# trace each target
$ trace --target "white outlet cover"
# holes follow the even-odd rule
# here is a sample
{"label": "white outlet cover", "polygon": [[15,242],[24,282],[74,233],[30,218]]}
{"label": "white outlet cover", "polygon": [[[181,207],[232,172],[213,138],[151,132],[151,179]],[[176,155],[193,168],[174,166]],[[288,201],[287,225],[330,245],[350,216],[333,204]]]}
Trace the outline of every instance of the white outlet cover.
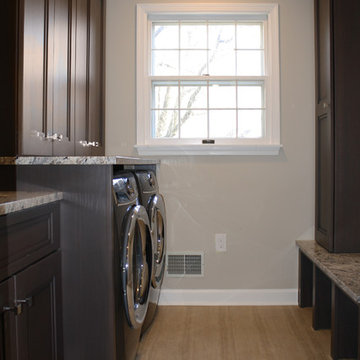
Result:
{"label": "white outlet cover", "polygon": [[215,234],[215,242],[216,252],[226,252],[226,234]]}

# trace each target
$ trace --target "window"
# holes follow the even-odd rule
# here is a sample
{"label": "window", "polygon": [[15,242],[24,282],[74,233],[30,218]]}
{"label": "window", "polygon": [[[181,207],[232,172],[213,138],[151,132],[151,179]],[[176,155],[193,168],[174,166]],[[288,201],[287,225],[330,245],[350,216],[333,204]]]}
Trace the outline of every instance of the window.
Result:
{"label": "window", "polygon": [[138,4],[137,10],[137,149],[140,154],[258,154],[278,154],[280,147],[279,70],[278,21],[278,6],[273,4]]}

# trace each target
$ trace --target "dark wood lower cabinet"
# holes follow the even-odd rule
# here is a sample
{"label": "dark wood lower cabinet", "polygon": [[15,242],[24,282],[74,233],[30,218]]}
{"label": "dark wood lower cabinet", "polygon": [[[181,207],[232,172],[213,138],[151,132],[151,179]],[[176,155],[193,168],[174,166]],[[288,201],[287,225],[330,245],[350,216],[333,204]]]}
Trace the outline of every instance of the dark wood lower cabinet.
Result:
{"label": "dark wood lower cabinet", "polygon": [[22,313],[16,317],[17,323],[17,332],[19,355],[19,359],[54,360],[62,359],[61,298],[60,265],[60,253],[56,252],[23,271],[16,278],[16,287],[17,301],[22,303]]}
{"label": "dark wood lower cabinet", "polygon": [[63,360],[62,308],[61,257],[59,242],[60,207],[58,202],[0,216],[0,360]]}
{"label": "dark wood lower cabinet", "polygon": [[59,360],[63,358],[61,309],[60,251],[50,255],[0,284],[0,306],[1,310],[0,327],[0,360],[22,359],[51,360]]}
{"label": "dark wood lower cabinet", "polygon": [[17,354],[16,339],[15,314],[10,308],[14,305],[15,283],[14,278],[10,278],[9,280],[3,281],[0,285],[0,360],[17,360],[18,358]]}

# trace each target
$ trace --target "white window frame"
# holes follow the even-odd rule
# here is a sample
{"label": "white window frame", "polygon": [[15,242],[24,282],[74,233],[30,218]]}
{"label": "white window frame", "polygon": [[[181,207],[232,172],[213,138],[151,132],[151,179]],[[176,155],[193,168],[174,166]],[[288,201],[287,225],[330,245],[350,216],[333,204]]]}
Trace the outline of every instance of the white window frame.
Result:
{"label": "white window frame", "polygon": [[[281,147],[280,138],[280,78],[279,55],[279,5],[272,3],[265,4],[255,3],[161,3],[157,4],[137,4],[136,58],[137,120],[137,143],[135,147],[140,155],[278,155]],[[217,139],[215,144],[203,144],[197,140],[182,141],[182,145],[171,139],[151,139],[151,121],[150,117],[151,99],[151,80],[150,76],[151,44],[151,21],[148,19],[149,15],[167,15],[182,14],[208,14],[225,15],[234,14],[267,15],[267,31],[265,31],[266,40],[265,63],[267,88],[266,97],[266,137],[259,139],[238,139],[233,143],[226,141],[222,142]]]}

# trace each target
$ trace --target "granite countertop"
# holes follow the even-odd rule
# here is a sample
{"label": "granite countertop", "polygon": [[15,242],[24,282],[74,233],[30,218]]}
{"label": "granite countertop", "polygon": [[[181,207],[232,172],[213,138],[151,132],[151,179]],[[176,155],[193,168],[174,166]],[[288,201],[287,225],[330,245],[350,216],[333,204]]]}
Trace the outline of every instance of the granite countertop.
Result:
{"label": "granite countertop", "polygon": [[155,165],[161,162],[158,160],[153,160],[133,157],[115,156],[20,156],[16,157],[0,157],[0,165],[151,165]]}
{"label": "granite countertop", "polygon": [[302,240],[298,240],[296,243],[304,254],[308,257],[332,280],[355,302],[360,303],[360,253],[330,253],[325,249],[314,241]]}
{"label": "granite countertop", "polygon": [[27,209],[57,201],[63,199],[63,193],[59,192],[35,192],[13,191],[0,191],[0,215],[4,215],[15,212],[20,210]]}

